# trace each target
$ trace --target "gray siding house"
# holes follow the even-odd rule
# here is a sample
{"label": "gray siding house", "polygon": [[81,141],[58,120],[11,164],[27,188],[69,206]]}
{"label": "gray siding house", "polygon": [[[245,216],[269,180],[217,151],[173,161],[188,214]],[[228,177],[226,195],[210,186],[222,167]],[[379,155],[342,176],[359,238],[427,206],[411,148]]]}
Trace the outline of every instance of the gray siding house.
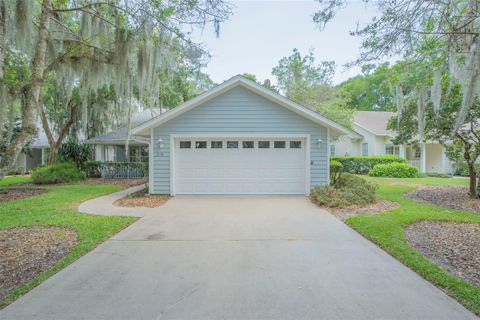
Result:
{"label": "gray siding house", "polygon": [[142,137],[149,141],[149,186],[151,194],[309,194],[312,187],[327,184],[329,179],[329,142],[331,138],[347,134],[356,134],[346,128],[276,93],[241,76],[235,76],[203,94],[177,107],[134,128],[131,133],[138,137]]}

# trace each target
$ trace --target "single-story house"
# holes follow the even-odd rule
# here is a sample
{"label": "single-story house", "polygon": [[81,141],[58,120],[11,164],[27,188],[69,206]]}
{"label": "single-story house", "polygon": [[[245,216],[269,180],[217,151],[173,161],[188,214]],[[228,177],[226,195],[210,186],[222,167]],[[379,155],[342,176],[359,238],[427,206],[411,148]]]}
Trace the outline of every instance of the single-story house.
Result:
{"label": "single-story house", "polygon": [[444,147],[437,142],[429,141],[423,144],[413,145],[395,145],[390,141],[397,135],[393,132],[386,129],[389,119],[396,115],[392,112],[364,111],[359,111],[354,114],[353,129],[359,135],[355,136],[350,135],[340,137],[337,141],[332,142],[330,152],[332,156],[362,156],[385,155],[394,155],[399,156],[407,160],[407,162],[416,167],[423,173],[428,172],[449,173],[453,173],[453,165],[446,155]]}
{"label": "single-story house", "polygon": [[28,146],[28,153],[21,152],[17,159],[15,163],[14,169],[19,173],[25,173],[36,168],[38,166],[44,164],[48,161],[48,155],[49,145],[47,137],[39,122],[38,127],[40,128],[37,135],[31,142]]}
{"label": "single-story house", "polygon": [[149,142],[149,193],[154,194],[297,194],[308,195],[313,186],[328,184],[329,178],[330,139],[341,135],[360,136],[347,128],[308,109],[242,76],[238,75],[175,108],[139,125],[132,129],[132,137]]}

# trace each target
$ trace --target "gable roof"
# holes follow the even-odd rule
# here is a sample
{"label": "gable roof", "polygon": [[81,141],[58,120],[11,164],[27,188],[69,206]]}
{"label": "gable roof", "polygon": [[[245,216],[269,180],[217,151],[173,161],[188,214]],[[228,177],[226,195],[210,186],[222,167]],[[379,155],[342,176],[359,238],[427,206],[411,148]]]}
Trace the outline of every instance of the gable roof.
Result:
{"label": "gable roof", "polygon": [[[115,130],[99,136],[94,137],[86,141],[87,143],[92,144],[107,144],[111,143],[124,144],[127,137],[127,124],[122,125],[122,126]],[[143,123],[159,115],[161,110],[155,109],[148,109],[143,111],[132,117],[131,124],[131,128],[134,128]],[[146,144],[148,143],[139,137],[131,136],[130,141]]]}
{"label": "gable roof", "polygon": [[373,134],[378,136],[382,136],[395,137],[395,133],[393,131],[387,130],[388,120],[396,114],[394,112],[372,111],[357,111],[354,115],[354,126],[357,126]]}
{"label": "gable roof", "polygon": [[219,85],[196,97],[180,105],[173,109],[138,126],[132,130],[132,134],[145,135],[149,135],[149,129],[156,127],[198,106],[203,104],[212,99],[238,86],[241,86],[286,108],[316,123],[327,127],[333,130],[333,135],[343,135],[345,134],[357,136],[358,134],[347,128],[295,102],[240,75],[237,75]]}

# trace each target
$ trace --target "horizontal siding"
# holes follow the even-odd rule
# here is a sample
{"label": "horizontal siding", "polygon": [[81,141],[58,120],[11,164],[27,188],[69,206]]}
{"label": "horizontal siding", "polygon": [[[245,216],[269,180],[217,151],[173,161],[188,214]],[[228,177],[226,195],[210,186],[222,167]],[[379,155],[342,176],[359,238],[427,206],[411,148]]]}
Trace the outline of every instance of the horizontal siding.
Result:
{"label": "horizontal siding", "polygon": [[[328,180],[327,129],[281,106],[242,87],[237,87],[165,123],[154,129],[153,162],[153,193],[161,194],[170,193],[170,134],[177,134],[301,134],[310,134],[310,159],[312,163],[310,167],[310,183],[312,187],[326,184]],[[156,142],[162,138],[163,149]],[[320,148],[317,144],[318,138],[322,140]]]}

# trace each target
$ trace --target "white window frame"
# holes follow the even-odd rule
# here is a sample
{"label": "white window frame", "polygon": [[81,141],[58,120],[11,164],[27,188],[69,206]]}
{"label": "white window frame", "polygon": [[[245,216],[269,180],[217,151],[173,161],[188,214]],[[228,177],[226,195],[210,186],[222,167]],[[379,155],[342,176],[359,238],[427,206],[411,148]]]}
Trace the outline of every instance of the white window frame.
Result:
{"label": "white window frame", "polygon": [[[400,146],[392,144],[388,144],[386,145],[385,146],[385,155],[389,155],[400,156]],[[387,150],[388,148],[392,148],[392,153],[388,153]]]}

